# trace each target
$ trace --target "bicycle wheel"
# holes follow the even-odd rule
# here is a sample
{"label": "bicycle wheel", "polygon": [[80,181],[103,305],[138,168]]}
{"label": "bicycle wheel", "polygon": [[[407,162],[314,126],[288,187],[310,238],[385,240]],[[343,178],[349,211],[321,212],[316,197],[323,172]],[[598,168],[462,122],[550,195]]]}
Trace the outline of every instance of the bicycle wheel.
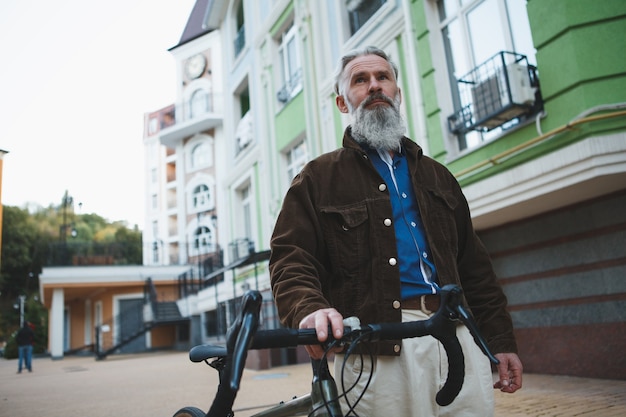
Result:
{"label": "bicycle wheel", "polygon": [[205,417],[206,413],[199,409],[195,407],[184,407],[176,412],[173,417]]}

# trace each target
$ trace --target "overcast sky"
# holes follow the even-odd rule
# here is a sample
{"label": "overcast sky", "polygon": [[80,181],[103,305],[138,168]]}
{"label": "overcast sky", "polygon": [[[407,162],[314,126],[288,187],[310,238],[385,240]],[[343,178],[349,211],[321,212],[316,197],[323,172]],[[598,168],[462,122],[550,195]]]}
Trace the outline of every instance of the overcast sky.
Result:
{"label": "overcast sky", "polygon": [[79,214],[78,202],[82,203],[80,214],[95,213],[111,221],[124,220],[143,229],[144,199],[143,115],[175,102],[175,61],[167,50],[178,43],[195,0],[117,0],[97,1],[75,0],[0,0],[0,149],[7,151],[3,163],[2,204],[23,207],[30,202],[42,206],[59,205],[66,189],[73,198]]}

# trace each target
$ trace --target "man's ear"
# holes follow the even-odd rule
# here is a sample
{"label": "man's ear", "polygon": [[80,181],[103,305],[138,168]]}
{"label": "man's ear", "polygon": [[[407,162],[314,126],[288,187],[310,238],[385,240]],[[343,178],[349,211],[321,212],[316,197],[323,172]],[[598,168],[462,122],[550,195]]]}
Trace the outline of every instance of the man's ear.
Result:
{"label": "man's ear", "polygon": [[340,112],[344,113],[348,113],[349,111],[348,106],[346,105],[344,96],[340,96],[342,95],[336,97],[336,104]]}

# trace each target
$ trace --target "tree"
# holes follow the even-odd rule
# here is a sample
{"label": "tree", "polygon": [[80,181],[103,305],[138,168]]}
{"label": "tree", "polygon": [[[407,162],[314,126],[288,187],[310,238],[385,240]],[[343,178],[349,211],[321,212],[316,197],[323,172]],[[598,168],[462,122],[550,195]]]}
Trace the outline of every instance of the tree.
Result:
{"label": "tree", "polygon": [[5,206],[3,210],[2,263],[2,268],[0,272],[0,285],[3,297],[16,297],[26,292],[36,284],[29,279],[41,271],[42,261],[41,257],[46,255],[42,251],[41,245],[43,236],[38,231],[36,226],[27,210],[15,207]]}
{"label": "tree", "polygon": [[46,255],[44,248],[46,239],[39,232],[35,222],[26,209],[21,209],[16,207],[4,206],[3,210],[2,247],[2,267],[0,271],[0,338],[4,338],[19,326],[19,312],[14,308],[19,296],[28,296],[38,290],[38,277]]}
{"label": "tree", "polygon": [[111,257],[116,264],[142,264],[142,233],[136,226],[130,230],[124,222],[110,222],[95,213],[75,215],[72,201],[66,193],[60,206],[32,206],[21,208],[9,206],[3,206],[2,251],[2,262],[0,272],[0,341],[5,340],[19,327],[19,311],[13,307],[20,295],[26,296],[28,320],[37,324],[39,337],[47,339],[47,313],[37,298],[39,289],[39,276],[44,266],[71,265],[80,257],[88,260],[90,256],[106,254]]}

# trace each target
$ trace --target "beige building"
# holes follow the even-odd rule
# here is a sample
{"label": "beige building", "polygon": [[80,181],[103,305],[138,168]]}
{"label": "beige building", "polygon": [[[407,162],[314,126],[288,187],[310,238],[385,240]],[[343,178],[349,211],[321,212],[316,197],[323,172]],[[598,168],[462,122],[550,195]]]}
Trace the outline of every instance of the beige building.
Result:
{"label": "beige building", "polygon": [[177,277],[185,272],[186,266],[153,267],[135,266],[71,266],[45,268],[40,277],[40,296],[43,303],[49,310],[49,351],[53,359],[60,359],[67,353],[80,351],[93,352],[100,358],[112,353],[136,352],[151,349],[173,348],[180,344],[187,346],[189,320],[183,317],[176,302],[179,298]]}

